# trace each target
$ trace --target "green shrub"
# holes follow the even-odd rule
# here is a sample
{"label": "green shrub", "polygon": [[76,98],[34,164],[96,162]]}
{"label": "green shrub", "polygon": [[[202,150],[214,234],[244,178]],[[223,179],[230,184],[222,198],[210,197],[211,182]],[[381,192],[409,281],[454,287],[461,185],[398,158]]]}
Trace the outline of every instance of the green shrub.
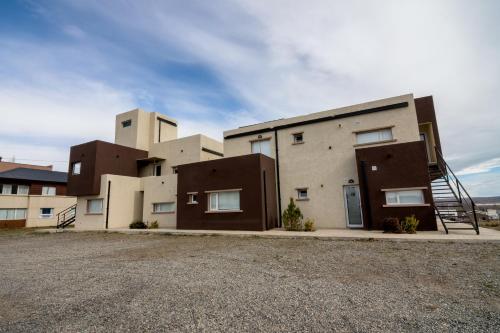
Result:
{"label": "green shrub", "polygon": [[159,226],[158,221],[152,221],[148,226],[149,229],[158,229]]}
{"label": "green shrub", "polygon": [[402,228],[399,219],[395,217],[388,217],[383,219],[383,227],[384,233],[402,233]]}
{"label": "green shrub", "polygon": [[130,229],[147,229],[147,225],[144,222],[140,221],[134,221],[136,222],[132,222],[129,226]]}
{"label": "green shrub", "polygon": [[307,218],[304,223],[304,231],[315,231],[315,229],[314,220],[310,218]]}
{"label": "green shrub", "polygon": [[295,204],[293,198],[290,198],[290,202],[287,208],[283,213],[282,218],[284,226],[287,231],[302,231],[303,227],[302,222],[303,216],[299,208]]}
{"label": "green shrub", "polygon": [[412,234],[416,233],[416,230],[418,226],[419,222],[419,221],[413,214],[412,216],[408,216],[401,222],[401,226],[403,230],[407,233]]}

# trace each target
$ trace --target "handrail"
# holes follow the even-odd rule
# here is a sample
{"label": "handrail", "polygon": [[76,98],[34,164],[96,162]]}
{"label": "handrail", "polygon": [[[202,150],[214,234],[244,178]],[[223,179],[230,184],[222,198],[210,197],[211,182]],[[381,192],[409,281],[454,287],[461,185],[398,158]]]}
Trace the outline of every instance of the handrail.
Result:
{"label": "handrail", "polygon": [[[63,227],[64,229],[64,223],[70,219],[72,219],[75,217],[76,213],[76,204],[73,205],[65,209],[57,214],[57,221],[56,228]],[[67,215],[69,215],[69,218],[67,218]]]}
{"label": "handrail", "polygon": [[[435,146],[435,150],[437,158],[437,165],[440,170],[446,178],[451,189],[456,198],[456,195],[451,185],[452,184],[456,187],[458,195],[457,199],[462,205],[466,203],[472,214],[474,221],[474,227],[477,233],[479,233],[479,229],[476,211],[476,205],[473,200],[465,188],[459,180],[445,160],[443,156],[439,150]],[[452,175],[452,179],[448,176],[451,174]],[[470,213],[465,209],[466,214]],[[443,167],[440,166],[443,165]]]}

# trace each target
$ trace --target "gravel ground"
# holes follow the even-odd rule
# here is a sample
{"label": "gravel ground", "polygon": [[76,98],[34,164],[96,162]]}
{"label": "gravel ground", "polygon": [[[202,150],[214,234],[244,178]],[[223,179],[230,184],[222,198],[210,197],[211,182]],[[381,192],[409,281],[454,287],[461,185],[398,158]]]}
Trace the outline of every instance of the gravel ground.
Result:
{"label": "gravel ground", "polygon": [[149,331],[190,332],[194,331],[255,332],[263,331],[350,332],[425,331],[500,332],[500,243],[457,243],[370,241],[331,241],[296,239],[277,239],[78,233],[40,234],[0,231],[0,332],[70,332]]}

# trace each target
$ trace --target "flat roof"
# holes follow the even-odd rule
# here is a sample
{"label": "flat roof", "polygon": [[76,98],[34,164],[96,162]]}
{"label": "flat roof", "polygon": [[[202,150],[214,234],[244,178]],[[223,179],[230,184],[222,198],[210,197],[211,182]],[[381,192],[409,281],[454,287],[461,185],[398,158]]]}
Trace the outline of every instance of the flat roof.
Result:
{"label": "flat roof", "polygon": [[68,174],[65,172],[54,171],[44,170],[25,168],[16,168],[4,172],[0,172],[0,179],[26,180],[35,181],[63,183],[67,183]]}

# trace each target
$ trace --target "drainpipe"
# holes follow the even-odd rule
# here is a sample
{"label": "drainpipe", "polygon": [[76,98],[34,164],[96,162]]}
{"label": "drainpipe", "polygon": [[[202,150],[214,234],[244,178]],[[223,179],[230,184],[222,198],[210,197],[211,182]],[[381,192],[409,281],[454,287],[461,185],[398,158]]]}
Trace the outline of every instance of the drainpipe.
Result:
{"label": "drainpipe", "polygon": [[105,228],[108,229],[109,211],[110,195],[111,185],[111,181],[108,181],[107,196],[106,213]]}
{"label": "drainpipe", "polygon": [[278,138],[277,133],[278,133],[277,129],[274,130],[275,144],[275,149],[276,169],[277,188],[278,200],[278,207],[279,211],[278,214],[278,218],[279,224],[278,222],[278,227],[282,227],[281,204],[281,200],[280,179],[279,158]]}

